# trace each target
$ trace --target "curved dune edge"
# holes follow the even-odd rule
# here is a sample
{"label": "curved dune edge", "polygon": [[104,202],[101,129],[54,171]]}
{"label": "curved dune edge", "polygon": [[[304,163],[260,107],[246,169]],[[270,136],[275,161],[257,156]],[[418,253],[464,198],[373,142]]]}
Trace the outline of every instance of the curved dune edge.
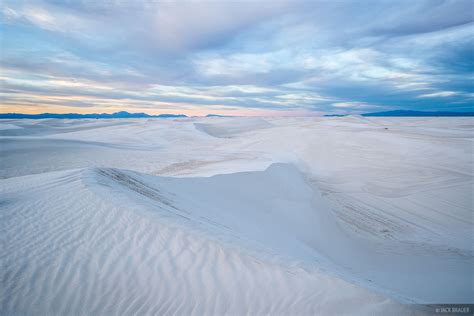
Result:
{"label": "curved dune edge", "polygon": [[[290,266],[297,266],[309,271],[323,271],[405,303],[434,304],[438,302],[463,303],[469,302],[472,290],[470,282],[465,276],[471,272],[473,261],[472,254],[461,249],[428,244],[414,239],[410,242],[362,237],[347,230],[334,210],[315,185],[293,165],[277,163],[262,171],[243,172],[199,178],[172,178],[158,177],[117,169],[98,169],[94,187],[98,189],[105,187],[98,195],[114,201],[120,196],[124,205],[129,203],[146,205],[147,209],[159,213],[163,219],[172,218],[169,224],[180,224],[185,231],[193,230],[238,249],[245,249],[255,255]],[[381,220],[375,216],[371,221]]]}
{"label": "curved dune edge", "polygon": [[[1,263],[3,285],[0,290],[1,310],[7,314],[200,314],[335,314],[363,314],[380,313],[397,315],[411,313],[415,310],[333,276],[316,271],[309,272],[297,265],[283,265],[268,255],[257,256],[239,247],[234,238],[230,242],[208,237],[229,231],[237,236],[246,231],[250,237],[241,245],[250,245],[253,239],[265,247],[283,245],[262,239],[269,231],[261,235],[246,222],[240,223],[224,222],[229,214],[212,217],[214,209],[207,212],[195,205],[195,212],[191,214],[185,206],[190,201],[176,200],[180,196],[185,196],[197,188],[209,189],[214,187],[202,186],[202,181],[214,181],[224,191],[250,179],[244,187],[257,188],[282,176],[290,179],[292,184],[301,180],[291,167],[277,165],[264,172],[244,173],[206,178],[177,179],[152,177],[115,169],[86,169],[48,173],[2,180],[2,238],[7,241]],[[301,245],[287,253],[289,259],[307,252],[309,243],[304,230],[288,243],[292,246]],[[300,187],[293,192],[289,191],[280,203],[302,198],[299,194],[310,194]],[[268,194],[282,194],[278,190],[287,191],[287,186],[275,182]],[[287,220],[288,228],[304,224]],[[288,214],[266,214],[272,217],[284,217]],[[235,181],[228,183],[222,180],[230,177]],[[220,192],[215,193],[216,206]]]}
{"label": "curved dune edge", "polygon": [[196,129],[204,133],[214,137],[221,138],[228,138],[242,133],[246,133],[262,129],[269,128],[273,126],[270,122],[262,118],[246,118],[245,120],[221,119],[216,122],[210,121],[206,123],[199,123],[197,122],[193,124]]}

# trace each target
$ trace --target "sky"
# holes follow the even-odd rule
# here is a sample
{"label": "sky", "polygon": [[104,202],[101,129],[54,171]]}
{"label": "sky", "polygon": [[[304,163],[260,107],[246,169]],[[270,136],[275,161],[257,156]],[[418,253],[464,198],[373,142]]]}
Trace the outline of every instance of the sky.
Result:
{"label": "sky", "polygon": [[40,113],[44,112],[107,113],[118,111],[196,115],[216,114],[231,115],[292,115],[351,114],[395,110],[473,111],[474,91],[474,1],[403,0],[315,1],[285,0],[237,1],[82,0],[58,0],[38,1],[4,0],[0,6],[0,84],[1,112]]}

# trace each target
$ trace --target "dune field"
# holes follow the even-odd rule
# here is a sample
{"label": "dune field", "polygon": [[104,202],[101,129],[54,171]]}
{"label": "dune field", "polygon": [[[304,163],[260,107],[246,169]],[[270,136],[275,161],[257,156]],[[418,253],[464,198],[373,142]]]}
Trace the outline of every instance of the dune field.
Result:
{"label": "dune field", "polygon": [[0,120],[0,236],[2,243],[0,258],[0,313],[7,315],[95,314],[250,315],[422,315],[432,313],[428,304],[474,304],[473,161],[474,121],[470,118],[394,118],[349,116],[345,117],[267,118],[221,117],[165,119]]}

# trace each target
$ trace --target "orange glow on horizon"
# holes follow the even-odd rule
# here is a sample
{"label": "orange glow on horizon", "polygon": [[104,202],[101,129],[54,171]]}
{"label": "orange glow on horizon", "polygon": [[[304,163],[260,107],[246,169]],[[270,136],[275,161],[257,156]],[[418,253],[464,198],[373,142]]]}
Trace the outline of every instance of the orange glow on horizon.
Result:
{"label": "orange glow on horizon", "polygon": [[169,114],[183,114],[189,116],[205,116],[209,114],[213,114],[227,116],[246,116],[250,117],[255,116],[315,116],[321,113],[306,111],[276,110],[246,109],[218,110],[209,110],[205,111],[198,109],[162,109],[140,108],[135,108],[109,107],[105,108],[101,107],[91,107],[83,108],[62,106],[64,107],[55,107],[33,106],[28,107],[22,106],[1,106],[0,113],[10,113],[33,114],[49,113],[62,114],[72,113],[85,114],[99,114],[104,113],[111,114],[116,112],[125,111],[132,113],[145,113],[150,115]]}

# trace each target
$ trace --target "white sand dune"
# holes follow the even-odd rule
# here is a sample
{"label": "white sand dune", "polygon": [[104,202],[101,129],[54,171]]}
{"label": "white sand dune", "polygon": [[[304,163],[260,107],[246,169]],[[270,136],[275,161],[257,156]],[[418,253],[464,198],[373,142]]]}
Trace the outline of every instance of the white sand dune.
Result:
{"label": "white sand dune", "polygon": [[[191,179],[156,178],[116,169],[86,169],[50,173],[2,180],[2,237],[4,244],[1,269],[2,287],[0,291],[2,314],[198,314],[333,314],[365,314],[388,311],[393,315],[410,312],[408,308],[335,277],[316,271],[308,271],[297,265],[274,258],[270,252],[279,250],[295,257],[306,252],[312,237],[309,233],[313,224],[325,229],[317,220],[320,215],[311,211],[313,207],[323,206],[318,198],[311,204],[310,189],[304,186],[295,170],[285,166],[275,166],[264,172]],[[270,196],[249,200],[250,191],[258,188]],[[275,209],[264,199],[282,195],[287,189],[292,192],[280,201],[273,201]],[[244,244],[253,244],[260,253],[250,251]],[[305,220],[291,211],[292,209],[310,217]],[[244,191],[234,192],[241,185]],[[227,203],[233,207],[222,208]]]}
{"label": "white sand dune", "polygon": [[227,118],[219,118],[214,121],[209,120],[209,123],[194,123],[195,127],[199,130],[212,136],[222,138],[228,138],[242,133],[254,131],[259,129],[268,128],[272,126],[269,122],[261,118],[247,118],[243,119]]}
{"label": "white sand dune", "polygon": [[267,119],[219,118],[163,120],[79,120],[70,122],[59,120],[9,120],[4,123],[20,128],[0,130],[1,168],[1,236],[2,243],[0,305],[2,314],[131,314],[135,313],[184,314],[423,314],[424,307],[408,304],[473,303],[473,160],[472,156],[473,126],[470,118],[348,118],[277,118]]}

